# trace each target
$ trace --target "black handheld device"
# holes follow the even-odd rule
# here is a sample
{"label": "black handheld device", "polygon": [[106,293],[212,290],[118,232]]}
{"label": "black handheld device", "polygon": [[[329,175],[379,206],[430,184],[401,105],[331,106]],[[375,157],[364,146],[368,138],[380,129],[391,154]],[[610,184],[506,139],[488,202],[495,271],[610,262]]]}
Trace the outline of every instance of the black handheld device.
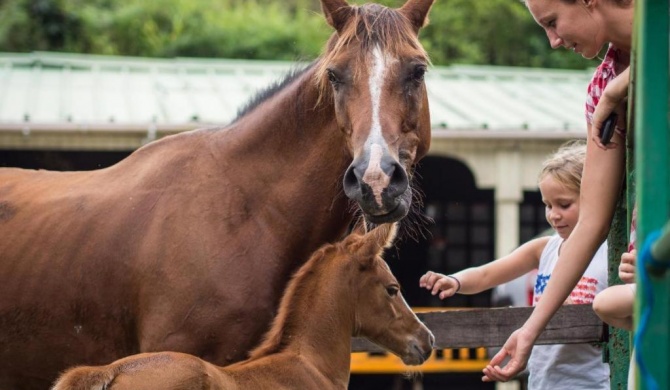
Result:
{"label": "black handheld device", "polygon": [[613,111],[607,118],[604,122],[601,130],[600,139],[603,145],[605,145],[609,143],[614,133],[615,127],[617,120],[617,116]]}

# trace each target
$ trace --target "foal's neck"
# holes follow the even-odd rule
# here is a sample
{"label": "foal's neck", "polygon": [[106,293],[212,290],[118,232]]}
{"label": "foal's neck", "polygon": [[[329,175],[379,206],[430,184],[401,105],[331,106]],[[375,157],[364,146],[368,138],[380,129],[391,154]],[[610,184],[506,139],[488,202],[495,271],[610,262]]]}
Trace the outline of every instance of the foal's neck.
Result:
{"label": "foal's neck", "polygon": [[[320,372],[322,376],[337,384],[346,386],[349,380],[350,368],[351,340],[355,325],[355,297],[354,292],[343,273],[348,271],[342,269],[342,264],[314,270],[298,285],[288,289],[289,299],[283,300],[277,322],[269,333],[281,336],[273,346],[279,350],[267,349],[267,355],[258,358],[284,355],[291,356],[299,355],[307,361]],[[294,363],[295,359],[287,359]],[[320,261],[329,261],[327,258]]]}

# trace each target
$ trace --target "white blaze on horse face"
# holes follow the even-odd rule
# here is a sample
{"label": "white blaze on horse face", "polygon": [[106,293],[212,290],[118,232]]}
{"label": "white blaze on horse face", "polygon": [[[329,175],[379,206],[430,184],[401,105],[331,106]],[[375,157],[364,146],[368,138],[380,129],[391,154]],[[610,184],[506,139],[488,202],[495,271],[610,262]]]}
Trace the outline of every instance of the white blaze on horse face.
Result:
{"label": "white blaze on horse face", "polygon": [[388,147],[383,137],[380,118],[381,98],[387,66],[390,60],[381,50],[378,45],[373,51],[373,65],[369,80],[369,86],[372,111],[371,126],[368,138],[365,143],[365,149],[369,156],[369,164],[362,178],[363,182],[370,186],[372,190],[377,204],[382,206],[382,192],[389,185],[391,177],[384,172],[381,166],[381,161],[385,152],[388,153]]}

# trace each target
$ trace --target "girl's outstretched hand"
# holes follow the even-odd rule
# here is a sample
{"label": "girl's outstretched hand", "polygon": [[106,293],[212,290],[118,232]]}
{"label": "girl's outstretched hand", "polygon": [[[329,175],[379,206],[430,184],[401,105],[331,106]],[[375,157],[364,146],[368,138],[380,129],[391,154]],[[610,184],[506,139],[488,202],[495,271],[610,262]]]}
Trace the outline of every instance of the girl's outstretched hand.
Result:
{"label": "girl's outstretched hand", "polygon": [[453,295],[457,292],[459,286],[456,280],[443,274],[442,274],[429,271],[421,277],[419,283],[421,287],[431,291],[432,295],[438,295],[440,299],[444,299]]}
{"label": "girl's outstretched hand", "polygon": [[[512,333],[501,349],[491,360],[487,366],[483,370],[483,374],[482,381],[487,382],[497,381],[506,382],[513,378],[525,369],[534,344],[535,338],[531,333],[521,328]],[[510,359],[504,367],[501,366],[508,356]]]}

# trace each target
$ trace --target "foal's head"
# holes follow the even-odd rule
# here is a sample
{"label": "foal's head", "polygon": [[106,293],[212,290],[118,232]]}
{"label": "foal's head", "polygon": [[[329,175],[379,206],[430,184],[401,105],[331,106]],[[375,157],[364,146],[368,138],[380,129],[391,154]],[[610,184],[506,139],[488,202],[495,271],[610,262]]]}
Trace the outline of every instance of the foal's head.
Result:
{"label": "foal's head", "polygon": [[[435,339],[430,331],[417,317],[409,307],[402,296],[398,282],[381,256],[382,252],[393,240],[396,228],[394,224],[385,224],[369,232],[365,232],[365,224],[360,224],[355,230],[341,242],[324,246],[314,253],[310,259],[296,274],[284,294],[275,323],[263,342],[250,356],[254,359],[280,352],[290,344],[316,333],[321,341],[326,340],[330,343],[343,343],[337,338],[356,336],[365,337],[401,357],[406,364],[414,365],[423,363],[430,355]],[[328,347],[323,353],[333,352],[334,348]]]}
{"label": "foal's head", "polygon": [[384,249],[390,245],[395,235],[395,224],[385,224],[365,234],[354,232],[343,242],[343,248],[346,248],[345,262],[349,261],[350,277],[348,283],[355,297],[355,321],[354,336],[364,337],[401,357],[404,363],[412,365],[421,364],[430,356],[434,342],[434,337],[428,328],[419,320],[403,298],[398,282],[381,256]]}
{"label": "foal's head", "polygon": [[328,23],[337,31],[329,41],[316,73],[323,96],[333,100],[339,128],[347,135],[353,160],[344,177],[344,189],[347,196],[358,203],[368,220],[374,223],[380,223],[400,220],[409,212],[412,197],[409,177],[414,164],[427,152],[430,142],[430,122],[426,89],[423,76],[429,64],[428,56],[419,42],[417,34],[426,21],[433,0],[409,0],[400,9],[390,9],[377,4],[350,6],[343,0],[322,0],[322,7]]}

